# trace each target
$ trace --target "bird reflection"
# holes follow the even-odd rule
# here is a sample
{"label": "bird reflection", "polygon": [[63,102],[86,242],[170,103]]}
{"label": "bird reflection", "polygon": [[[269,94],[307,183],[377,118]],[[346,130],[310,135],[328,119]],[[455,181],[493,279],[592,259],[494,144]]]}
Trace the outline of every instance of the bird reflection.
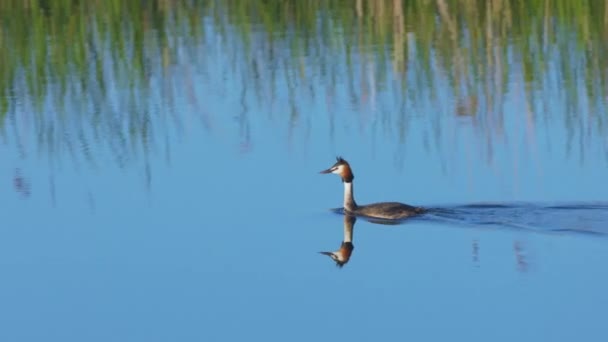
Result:
{"label": "bird reflection", "polygon": [[348,262],[352,254],[354,247],[353,242],[353,233],[354,225],[356,221],[356,217],[351,215],[344,215],[344,227],[343,234],[344,232],[343,240],[338,250],[333,252],[318,252],[321,254],[329,256],[333,260],[335,261],[337,266],[341,268]]}

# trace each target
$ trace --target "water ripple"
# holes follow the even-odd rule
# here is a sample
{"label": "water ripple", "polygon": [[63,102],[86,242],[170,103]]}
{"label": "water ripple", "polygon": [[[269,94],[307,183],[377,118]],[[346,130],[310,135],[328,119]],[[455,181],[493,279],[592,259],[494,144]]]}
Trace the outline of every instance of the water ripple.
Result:
{"label": "water ripple", "polygon": [[579,203],[540,204],[530,203],[482,203],[439,207],[431,209],[426,219],[453,222],[451,223],[479,226],[494,226],[542,232],[569,233],[597,235],[608,235],[608,202],[581,202]]}
{"label": "water ripple", "polygon": [[[540,232],[578,234],[602,236],[608,235],[608,202],[580,202],[578,203],[556,203],[546,204],[524,203],[482,203],[436,206],[430,207],[428,213],[424,215],[399,221],[381,220],[370,218],[364,218],[369,222],[388,225],[395,225],[413,221],[431,221],[463,226],[502,228]],[[342,208],[331,209],[336,213],[343,214]]]}

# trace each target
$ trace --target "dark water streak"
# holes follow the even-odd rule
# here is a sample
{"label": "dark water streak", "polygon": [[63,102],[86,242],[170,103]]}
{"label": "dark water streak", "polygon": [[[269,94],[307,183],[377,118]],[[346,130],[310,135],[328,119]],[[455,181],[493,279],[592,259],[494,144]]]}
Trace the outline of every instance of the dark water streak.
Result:
{"label": "dark water streak", "polygon": [[[384,220],[365,217],[364,219],[372,223],[387,225],[396,225],[405,224],[412,221],[428,221],[459,226],[496,228],[501,229],[510,229],[544,233],[565,233],[602,236],[608,235],[608,202],[547,203],[543,204],[533,203],[515,203],[480,203],[456,205],[427,206],[428,212],[422,215],[401,220]],[[342,208],[331,209],[337,213],[344,213]]]}

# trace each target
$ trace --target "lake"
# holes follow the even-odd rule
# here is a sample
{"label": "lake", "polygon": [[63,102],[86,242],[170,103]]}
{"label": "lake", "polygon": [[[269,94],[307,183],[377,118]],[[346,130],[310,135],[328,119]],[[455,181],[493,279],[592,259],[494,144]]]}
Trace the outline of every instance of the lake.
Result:
{"label": "lake", "polygon": [[[605,341],[608,337],[608,268],[608,76],[606,4],[559,1],[344,1],[112,2],[66,1],[0,4],[2,21],[0,61],[0,195],[3,223],[0,227],[0,341],[297,341],[328,340]],[[354,171],[357,203],[398,201],[431,209],[429,214],[388,225],[342,215],[343,185],[338,176],[318,174],[335,163],[337,155],[347,159]],[[340,253],[340,262],[331,259],[331,252]]]}

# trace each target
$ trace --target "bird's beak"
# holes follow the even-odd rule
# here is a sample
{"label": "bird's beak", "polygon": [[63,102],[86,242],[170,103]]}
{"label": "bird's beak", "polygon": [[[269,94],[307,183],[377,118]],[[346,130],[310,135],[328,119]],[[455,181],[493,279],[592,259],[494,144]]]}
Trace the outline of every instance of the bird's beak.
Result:
{"label": "bird's beak", "polygon": [[330,168],[322,171],[320,171],[320,174],[327,174],[332,172],[333,171],[332,169],[334,168]]}
{"label": "bird's beak", "polygon": [[334,254],[330,252],[319,252],[319,253],[324,255],[331,256]]}

